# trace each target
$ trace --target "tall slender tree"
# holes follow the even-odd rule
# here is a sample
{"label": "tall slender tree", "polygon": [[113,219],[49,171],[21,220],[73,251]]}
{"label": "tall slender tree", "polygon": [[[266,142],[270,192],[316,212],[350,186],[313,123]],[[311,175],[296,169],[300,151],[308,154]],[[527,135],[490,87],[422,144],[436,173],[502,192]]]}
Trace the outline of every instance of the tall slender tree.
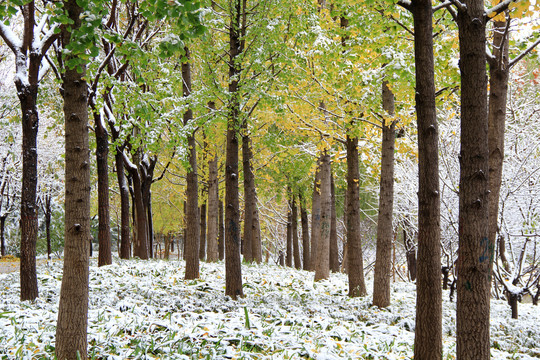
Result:
{"label": "tall slender tree", "polygon": [[[66,66],[62,75],[64,104],[65,126],[65,237],[63,273],[56,331],[56,358],[64,360],[87,359],[87,336],[89,281],[90,204],[90,177],[88,121],[88,106],[87,102],[88,88],[85,78],[86,64],[73,49],[78,47],[70,45],[77,40],[73,34],[80,29],[82,24],[82,9],[76,0],[68,0],[64,2],[64,7],[70,20],[71,26],[63,28],[61,32],[62,49],[72,50],[65,60]],[[69,65],[76,62],[77,66]]]}
{"label": "tall slender tree", "polygon": [[317,246],[317,259],[315,269],[315,281],[317,281],[329,278],[329,274],[330,268],[329,264],[330,258],[330,238],[331,216],[331,169],[330,156],[326,150],[321,157],[321,164],[320,173],[321,183],[320,187],[321,195],[320,235],[320,236]]}
{"label": "tall slender tree", "polygon": [[[187,174],[186,198],[185,207],[186,211],[185,234],[184,242],[185,250],[186,271],[185,276],[186,279],[195,279],[199,277],[199,239],[200,233],[198,203],[198,184],[196,146],[195,132],[193,129],[188,137],[189,167]],[[186,46],[185,53],[187,60],[182,65],[183,95],[186,97],[190,96],[192,87],[191,80],[191,65],[189,59],[189,51]],[[193,113],[191,107],[184,115],[184,126],[188,126],[192,127]]]}
{"label": "tall slender tree", "polygon": [[388,81],[384,81],[382,87],[383,108],[390,117],[382,119],[382,148],[379,205],[379,210],[377,228],[377,242],[376,259],[374,275],[373,294],[373,304],[381,308],[389,306],[391,301],[390,296],[391,258],[393,235],[393,200],[394,178],[394,155],[395,133],[396,121],[392,119],[394,115],[394,96],[388,85]]}
{"label": "tall slender tree", "polygon": [[[36,268],[36,246],[38,229],[37,208],[37,184],[38,180],[37,167],[38,156],[37,151],[37,140],[39,120],[37,104],[39,84],[43,74],[39,72],[42,68],[42,61],[47,52],[58,36],[56,30],[57,24],[46,30],[45,26],[48,15],[44,14],[41,20],[36,19],[36,6],[34,1],[25,2],[21,7],[23,24],[22,39],[18,38],[4,22],[0,23],[0,35],[15,55],[16,75],[14,79],[18,97],[20,102],[22,126],[22,155],[23,161],[21,203],[20,281],[21,295],[21,300],[33,300],[38,297],[38,290]],[[0,14],[7,18],[9,14]],[[13,6],[9,4],[6,8]]]}

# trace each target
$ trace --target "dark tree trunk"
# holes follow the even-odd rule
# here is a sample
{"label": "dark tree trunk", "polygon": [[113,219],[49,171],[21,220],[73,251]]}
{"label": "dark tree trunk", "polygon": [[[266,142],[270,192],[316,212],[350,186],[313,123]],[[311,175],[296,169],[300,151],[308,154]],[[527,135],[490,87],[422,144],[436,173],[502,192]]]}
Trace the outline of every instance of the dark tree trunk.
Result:
{"label": "dark tree trunk", "polygon": [[254,234],[253,229],[254,213],[256,210],[256,198],[255,181],[252,166],[253,154],[251,148],[251,141],[248,134],[247,121],[244,121],[242,128],[243,132],[242,139],[242,154],[244,178],[244,245],[243,252],[245,261],[249,262],[253,262],[253,250]]}
{"label": "dark tree trunk", "polygon": [[[47,252],[48,258],[50,261],[52,252],[51,245],[51,236],[50,232],[51,218],[51,196],[49,193],[47,196],[46,194],[45,207],[45,220],[46,232],[47,248]],[[4,225],[2,221],[2,223],[2,244],[3,242],[3,227]],[[5,222],[5,217],[3,219]]]}
{"label": "dark tree trunk", "polygon": [[218,225],[218,244],[219,258],[220,260],[224,260],[225,254],[225,238],[224,217],[224,205],[222,200],[220,200],[219,203]]}
{"label": "dark tree trunk", "polygon": [[[0,245],[1,251],[1,255],[3,258],[6,254],[5,245],[5,234],[4,236],[5,231],[5,227],[6,215],[2,215],[1,217],[0,215],[0,235],[1,247]],[[50,251],[49,253],[49,260],[50,258]],[[50,244],[50,242],[47,243]]]}
{"label": "dark tree trunk", "polygon": [[257,207],[255,205],[252,225],[253,223],[252,241],[253,239],[252,246],[252,252],[253,260],[257,263],[262,263],[262,244],[260,226],[259,213]]}
{"label": "dark tree trunk", "polygon": [[115,161],[121,205],[121,228],[120,233],[121,238],[120,247],[120,258],[125,259],[129,259],[131,255],[130,226],[129,190],[126,177],[124,171],[123,148],[116,147]]}
{"label": "dark tree trunk", "polygon": [[490,358],[490,339],[489,334],[491,269],[493,251],[489,243],[489,184],[488,180],[489,160],[487,102],[486,51],[486,17],[484,13],[484,2],[480,0],[465,0],[466,9],[460,10],[457,19],[459,31],[461,83],[461,133],[459,203],[459,243],[457,269],[457,329],[456,334],[458,359],[486,360]]}
{"label": "dark tree trunk", "polygon": [[300,250],[298,236],[298,227],[297,223],[298,213],[295,197],[293,196],[291,204],[292,205],[291,214],[291,223],[292,241],[293,249],[294,265],[296,269],[301,269],[302,265],[301,266]]}
{"label": "dark tree trunk", "polygon": [[145,260],[149,258],[148,240],[147,215],[143,197],[141,179],[138,173],[138,168],[135,166],[128,169],[131,175],[133,186],[133,204],[135,215],[135,228],[136,230],[134,242],[134,251],[133,255]]}
{"label": "dark tree trunk", "polygon": [[[85,79],[85,65],[81,65],[83,71],[79,73],[76,69],[65,69],[63,76],[65,126],[65,241],[63,275],[61,287],[56,334],[56,358],[61,359],[74,360],[78,358],[87,359],[87,329],[89,285],[89,267],[88,248],[90,237],[90,181],[88,119],[87,94],[88,88]],[[77,29],[81,26],[81,9],[75,0],[68,0],[64,5],[70,18],[73,22],[72,28]],[[62,34],[63,46],[64,50],[70,41],[71,34],[63,29]]]}
{"label": "dark tree trunk", "polygon": [[430,0],[413,0],[412,5],[415,35],[416,87],[416,105],[418,134],[419,176],[418,205],[419,209],[417,283],[416,320],[414,354],[415,359],[424,359],[429,360],[442,358],[442,292],[440,284],[441,255],[440,242],[440,205],[438,159],[438,136],[435,96],[433,44],[432,15],[432,4]]}
{"label": "dark tree trunk", "polygon": [[23,86],[18,82],[16,82],[17,91],[21,105],[22,115],[22,152],[23,162],[21,196],[21,220],[20,277],[21,301],[28,300],[33,300],[38,297],[38,290],[36,268],[36,247],[38,227],[36,195],[38,177],[37,172],[37,145],[38,123],[38,115],[36,103],[38,86]]}
{"label": "dark tree trunk", "polygon": [[287,209],[287,231],[286,246],[286,250],[285,265],[288,267],[292,267],[293,263],[293,247],[292,224],[292,195],[291,190],[289,187],[287,190],[287,195],[289,199]]}
{"label": "dark tree trunk", "polygon": [[[199,213],[200,217],[200,227],[199,260],[204,261],[206,257],[206,212],[207,214],[206,208],[206,204],[207,203],[203,202],[200,207]],[[203,195],[204,197],[204,193],[203,191]]]}
{"label": "dark tree trunk", "polygon": [[308,217],[305,202],[300,194],[299,198],[301,218],[302,235],[303,255],[303,270],[309,270],[308,266],[310,262],[310,243],[309,230]]}
{"label": "dark tree trunk", "polygon": [[[381,174],[379,202],[379,210],[377,228],[377,241],[375,271],[374,270],[373,304],[381,308],[389,307],[390,303],[390,289],[393,231],[393,226],[392,222],[393,214],[394,160],[395,126],[394,120],[389,125],[386,119],[382,125],[383,138],[382,143]],[[390,115],[394,114],[393,95],[388,87],[386,81],[383,84],[383,102],[385,109]]]}
{"label": "dark tree trunk", "polygon": [[320,231],[320,236],[317,247],[318,256],[317,257],[314,280],[317,281],[329,278],[330,242],[331,212],[331,167],[329,154],[325,151],[321,158],[320,179],[321,177],[321,202]]}
{"label": "dark tree trunk", "polygon": [[219,204],[219,194],[218,171],[218,160],[217,155],[214,155],[208,163],[209,169],[208,205],[208,221],[207,244],[207,261],[211,262],[215,262],[219,259],[218,244]]}
{"label": "dark tree trunk", "polygon": [[333,174],[331,172],[331,216],[330,239],[330,261],[329,265],[332,272],[339,272],[339,264],[338,244],[337,227],[337,222],[335,190],[335,186]]}
{"label": "dark tree trunk", "polygon": [[98,186],[98,237],[99,247],[98,266],[112,265],[111,241],[109,203],[109,186],[108,163],[108,156],[109,150],[108,135],[107,131],[103,125],[99,111],[94,110],[93,113],[95,121],[96,151]]}
{"label": "dark tree trunk", "polygon": [[[185,279],[189,280],[199,278],[199,267],[200,233],[198,203],[198,190],[196,145],[195,133],[191,133],[188,137],[189,160],[190,166],[187,175],[186,196],[187,200],[185,204],[186,213],[185,222],[184,254],[186,263]],[[191,68],[189,60],[189,52],[186,47],[186,56],[188,56],[188,60],[182,64],[183,92],[185,98],[191,94]],[[188,109],[184,115],[184,123],[185,127],[192,120],[193,116],[192,110]]]}
{"label": "dark tree trunk", "polygon": [[148,232],[148,233],[149,254],[152,259],[155,256],[153,248],[154,248],[154,233],[153,222],[152,209],[152,205],[151,192],[149,192],[148,202],[145,207],[147,212]]}
{"label": "dark tree trunk", "polygon": [[[491,249],[495,249],[495,245],[498,229],[499,198],[501,185],[504,154],[504,142],[507,96],[508,91],[509,67],[509,58],[508,54],[509,48],[508,35],[504,36],[507,23],[504,21],[495,21],[492,49],[493,59],[490,63],[489,70],[490,75],[489,82],[488,142],[489,146],[489,187],[490,191],[489,212],[489,243]],[[501,259],[504,263],[504,248],[501,252]]]}
{"label": "dark tree trunk", "polygon": [[228,105],[227,128],[226,166],[225,223],[225,248],[226,256],[225,260],[226,274],[226,289],[225,293],[233,299],[243,296],[242,284],[240,248],[241,244],[240,231],[240,224],[238,172],[238,164],[239,160],[238,147],[239,128],[241,123],[240,118],[240,105],[241,97],[239,81],[240,81],[241,69],[239,58],[243,51],[243,41],[241,37],[245,30],[246,0],[236,0],[230,3],[231,16],[229,30],[229,89],[230,99]]}
{"label": "dark tree trunk", "polygon": [[321,205],[321,194],[320,190],[321,184],[320,185],[321,179],[320,170],[321,162],[321,158],[319,158],[317,164],[317,168],[314,181],[314,186],[312,198],[312,206],[311,233],[311,246],[310,261],[309,270],[313,271],[315,270],[315,266],[318,260],[318,245],[320,238]]}
{"label": "dark tree trunk", "polygon": [[508,292],[508,302],[511,308],[511,315],[512,319],[518,319],[518,306],[519,294],[512,293]]}
{"label": "dark tree trunk", "polygon": [[[347,233],[347,251],[348,257],[347,264],[347,268],[349,283],[349,297],[367,296],[367,292],[364,278],[363,265],[363,258],[361,242],[360,217],[359,180],[359,166],[358,137],[353,133],[348,133],[346,138],[347,154],[347,186],[346,207],[347,219],[346,223]],[[351,128],[354,128],[354,122],[351,122]]]}

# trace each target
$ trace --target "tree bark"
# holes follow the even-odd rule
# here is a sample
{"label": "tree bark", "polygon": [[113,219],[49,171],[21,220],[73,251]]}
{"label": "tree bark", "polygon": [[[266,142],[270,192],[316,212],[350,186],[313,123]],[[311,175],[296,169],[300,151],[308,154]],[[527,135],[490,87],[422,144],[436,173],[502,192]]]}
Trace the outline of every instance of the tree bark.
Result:
{"label": "tree bark", "polygon": [[480,0],[465,0],[466,9],[460,10],[457,17],[459,31],[461,86],[461,133],[459,203],[459,243],[457,269],[457,329],[456,334],[458,359],[486,360],[490,358],[489,322],[490,316],[490,293],[492,253],[489,242],[489,185],[488,181],[489,161],[487,103],[486,51],[486,28],[484,12],[484,2]]}
{"label": "tree bark", "polygon": [[416,87],[416,104],[418,136],[419,169],[418,214],[419,221],[418,234],[417,294],[414,359],[442,359],[442,292],[441,287],[440,210],[440,202],[438,160],[438,136],[435,96],[433,44],[432,13],[432,3],[428,0],[413,0],[412,5],[415,35]]}
{"label": "tree bark", "polygon": [[[353,133],[348,133],[346,138],[347,154],[347,186],[346,207],[347,219],[346,223],[347,231],[347,251],[348,257],[347,264],[347,268],[349,283],[349,297],[362,297],[367,295],[363,269],[363,258],[361,242],[360,219],[359,175],[359,164],[358,137]],[[354,122],[352,122],[350,127],[354,128]]]}
{"label": "tree bark", "polygon": [[[393,235],[393,209],[394,165],[395,121],[389,123],[386,119],[382,125],[383,138],[382,143],[381,172],[379,203],[379,209],[377,229],[377,238],[376,259],[374,275],[373,298],[373,304],[381,308],[389,307],[390,303],[390,296],[391,258]],[[394,115],[394,100],[393,95],[385,81],[382,86],[383,92],[383,106],[390,116]]]}
{"label": "tree bark", "polygon": [[131,255],[130,225],[129,191],[126,177],[124,173],[123,147],[116,147],[115,162],[121,205],[121,229],[120,258],[125,259],[129,259]]}
{"label": "tree bark", "polygon": [[292,193],[290,187],[288,187],[287,190],[288,203],[287,210],[287,231],[285,259],[285,264],[288,268],[293,266],[293,246],[292,223]]}
{"label": "tree bark", "polygon": [[333,272],[339,272],[339,259],[338,248],[337,225],[336,203],[335,192],[335,186],[333,174],[331,172],[331,216],[330,239],[330,270]]}
{"label": "tree bark", "polygon": [[[46,232],[47,248],[47,252],[48,260],[50,260],[52,251],[51,246],[51,236],[50,232],[51,218],[51,195],[47,193],[45,203],[45,220]],[[2,222],[2,244],[3,242],[3,228],[4,224]],[[3,219],[5,222],[5,217]]]}
{"label": "tree bark", "polygon": [[[489,99],[488,122],[489,166],[489,187],[490,191],[489,198],[489,243],[490,249],[495,249],[495,245],[498,229],[498,222],[499,200],[502,178],[502,174],[504,155],[504,144],[506,112],[509,72],[509,48],[508,35],[505,36],[505,30],[507,25],[506,21],[495,21],[492,49],[493,59],[489,65]],[[500,254],[504,254],[503,250]]]}
{"label": "tree bark", "polygon": [[[63,77],[65,126],[65,240],[63,275],[61,287],[56,334],[56,358],[64,360],[87,359],[87,332],[89,277],[89,257],[88,249],[90,238],[90,181],[88,119],[87,95],[88,88],[85,79],[85,65],[81,65],[83,70],[80,74],[76,69],[65,69]],[[78,29],[81,25],[81,16],[82,10],[75,0],[69,0],[63,3],[73,24],[72,29]],[[71,35],[65,28],[61,34],[64,50],[71,39]]]}
{"label": "tree bark", "polygon": [[300,255],[300,250],[298,236],[298,227],[297,223],[298,213],[295,197],[293,195],[291,206],[292,204],[291,215],[291,223],[292,241],[293,249],[294,265],[296,269],[301,269],[302,265]]}
{"label": "tree bark", "polygon": [[[5,243],[5,234],[4,236],[5,230],[5,225],[6,217],[8,216],[3,215],[1,216],[0,217],[0,239],[1,243],[0,247],[1,251],[0,253],[3,258],[6,254]],[[49,258],[50,260],[50,256],[49,254]]]}
{"label": "tree bark", "polygon": [[[200,207],[199,211],[200,219],[200,227],[199,258],[202,261],[204,261],[206,257],[206,217],[207,213],[206,204],[207,203],[203,202]],[[204,196],[204,192],[202,192],[203,197]]]}
{"label": "tree bark", "polygon": [[312,197],[312,206],[311,233],[311,252],[310,257],[309,270],[314,271],[318,258],[318,245],[320,238],[321,205],[321,174],[320,176],[321,156],[317,162],[317,167],[315,175],[314,183],[314,187]]}
{"label": "tree bark", "polygon": [[107,131],[103,125],[99,111],[94,110],[93,113],[95,121],[96,151],[98,186],[98,239],[99,245],[98,266],[112,265],[111,241],[109,203],[109,186],[108,163],[108,156],[109,150],[108,135]]}
{"label": "tree bark", "polygon": [[219,205],[219,194],[218,171],[218,160],[217,155],[213,155],[208,163],[209,169],[208,203],[208,217],[207,250],[207,261],[211,262],[215,262],[219,259],[218,246]]}
{"label": "tree bark", "polygon": [[309,270],[310,258],[310,242],[309,231],[308,216],[305,202],[302,197],[302,195],[299,195],[300,210],[301,216],[302,237],[303,253],[303,270]]}
{"label": "tree bark", "polygon": [[242,138],[242,153],[244,177],[244,247],[243,252],[245,261],[249,262],[253,262],[253,250],[254,234],[253,229],[254,213],[256,211],[256,197],[255,182],[252,163],[253,155],[251,148],[251,142],[247,127],[247,121],[245,120],[242,126],[243,133]]}
{"label": "tree bark", "polygon": [[[193,132],[188,137],[189,161],[190,167],[187,173],[186,197],[187,199],[185,205],[186,212],[185,225],[184,253],[186,264],[185,280],[189,280],[199,278],[199,264],[200,234],[198,202],[197,159],[195,133]],[[182,64],[183,92],[185,98],[191,94],[191,68],[189,60],[189,51],[186,47],[186,54],[188,60]],[[184,115],[184,126],[187,126],[193,118],[192,110],[188,109]]]}
{"label": "tree bark", "polygon": [[238,143],[240,120],[240,100],[241,95],[239,81],[241,73],[241,66],[238,58],[243,51],[241,35],[243,29],[241,29],[246,10],[246,0],[236,0],[230,3],[231,16],[229,30],[229,89],[230,98],[228,106],[227,127],[226,172],[225,216],[226,288],[225,294],[235,300],[243,296],[241,270],[240,248],[241,244],[240,231],[238,169],[239,156],[238,151]]}
{"label": "tree bark", "polygon": [[331,171],[330,158],[329,154],[325,151],[321,158],[321,167],[320,171],[321,183],[321,205],[320,228],[320,238],[318,242],[317,249],[318,256],[317,257],[314,280],[317,281],[329,278],[330,242],[331,212]]}

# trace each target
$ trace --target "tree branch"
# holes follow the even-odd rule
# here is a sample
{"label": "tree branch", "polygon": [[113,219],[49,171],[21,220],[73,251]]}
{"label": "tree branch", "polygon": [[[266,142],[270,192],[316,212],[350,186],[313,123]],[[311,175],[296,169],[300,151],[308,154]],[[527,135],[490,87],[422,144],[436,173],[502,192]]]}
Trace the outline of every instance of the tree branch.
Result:
{"label": "tree branch", "polygon": [[508,9],[508,8],[511,3],[521,1],[525,1],[523,0],[505,0],[494,6],[485,12],[485,15],[487,18],[489,20]]}
{"label": "tree branch", "polygon": [[515,65],[527,55],[536,47],[540,44],[540,38],[539,38],[530,46],[526,49],[514,59],[509,63],[509,68],[511,68]]}

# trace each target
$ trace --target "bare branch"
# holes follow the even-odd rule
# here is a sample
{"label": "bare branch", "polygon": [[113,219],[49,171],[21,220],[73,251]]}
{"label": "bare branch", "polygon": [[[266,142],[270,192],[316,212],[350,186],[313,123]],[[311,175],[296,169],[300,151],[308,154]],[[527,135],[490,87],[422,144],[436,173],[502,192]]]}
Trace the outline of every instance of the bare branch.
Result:
{"label": "bare branch", "polygon": [[511,68],[517,63],[521,60],[527,55],[536,47],[540,44],[540,38],[539,38],[530,46],[526,49],[514,59],[509,63],[509,68]]}

